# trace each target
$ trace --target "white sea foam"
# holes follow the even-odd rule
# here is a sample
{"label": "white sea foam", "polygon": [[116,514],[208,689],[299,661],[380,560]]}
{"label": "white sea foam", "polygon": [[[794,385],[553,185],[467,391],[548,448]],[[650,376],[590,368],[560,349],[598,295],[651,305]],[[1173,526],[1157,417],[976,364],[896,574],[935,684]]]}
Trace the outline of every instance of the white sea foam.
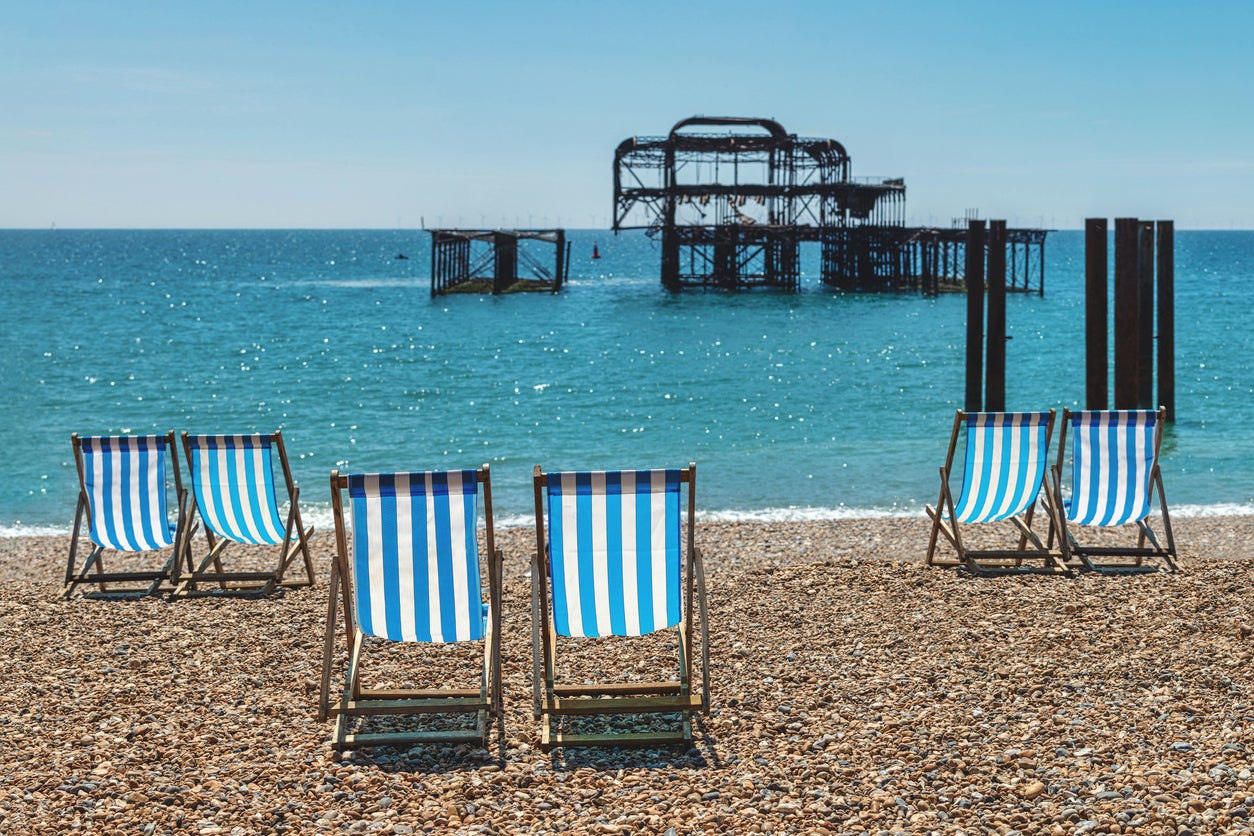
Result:
{"label": "white sea foam", "polygon": [[[801,507],[697,511],[698,522],[770,523],[861,519],[906,519],[924,516],[922,507],[864,508],[842,506],[833,508],[819,507]],[[1220,503],[1211,505],[1184,504],[1168,509],[1174,518],[1202,518],[1228,516],[1254,516],[1254,503]],[[0,538],[23,537],[62,537],[71,534],[70,526],[26,525],[0,525]],[[317,531],[327,532],[333,530],[333,516],[329,505],[315,505],[305,506],[302,502],[302,518],[306,526],[313,525]],[[535,518],[528,514],[502,514],[495,519],[495,526],[500,529],[532,527]]]}
{"label": "white sea foam", "polygon": [[1193,504],[1168,507],[1172,517],[1205,517],[1228,516],[1243,516],[1254,515],[1254,503],[1220,503],[1212,505],[1197,505]]}
{"label": "white sea foam", "polygon": [[11,525],[0,525],[0,538],[27,537],[57,537],[68,536],[72,533],[70,526],[27,525],[18,523]]}
{"label": "white sea foam", "polygon": [[303,500],[300,504],[302,521],[306,527],[314,526],[316,532],[334,531],[334,521],[332,509],[330,504],[306,504]]}
{"label": "white sea foam", "polygon": [[923,515],[923,508],[858,508],[842,506],[833,508],[823,507],[796,507],[747,510],[721,510],[697,511],[697,521],[720,522],[756,522],[769,523],[853,519],[908,518]]}

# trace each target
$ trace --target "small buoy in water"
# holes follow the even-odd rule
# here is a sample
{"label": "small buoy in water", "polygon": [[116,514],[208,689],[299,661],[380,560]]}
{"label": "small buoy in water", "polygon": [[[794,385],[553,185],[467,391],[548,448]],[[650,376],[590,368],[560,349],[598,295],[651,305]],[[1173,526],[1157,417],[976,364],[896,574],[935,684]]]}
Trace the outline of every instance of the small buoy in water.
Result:
{"label": "small buoy in water", "polygon": [[601,257],[596,242],[594,245],[591,258],[594,259],[600,259]]}
{"label": "small buoy in water", "polygon": [[408,256],[403,253],[398,253],[395,257],[396,260],[408,260]]}

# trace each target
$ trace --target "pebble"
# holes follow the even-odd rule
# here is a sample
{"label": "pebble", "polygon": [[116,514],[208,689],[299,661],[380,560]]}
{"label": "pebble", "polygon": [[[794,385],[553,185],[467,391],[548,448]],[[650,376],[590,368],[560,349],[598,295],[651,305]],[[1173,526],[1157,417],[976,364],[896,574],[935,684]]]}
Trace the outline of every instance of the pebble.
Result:
{"label": "pebble", "polygon": [[[0,625],[9,657],[0,729],[15,744],[0,749],[0,832],[289,833],[709,833],[1246,833],[1254,800],[1249,748],[1254,730],[1254,649],[1247,629],[1254,606],[1254,516],[1173,519],[1185,570],[1175,575],[971,578],[960,570],[925,567],[928,521],[908,519],[751,523],[698,522],[710,597],[712,713],[698,718],[693,749],[540,750],[531,705],[530,559],[534,530],[497,529],[505,559],[502,649],[506,690],[506,738],[487,750],[432,745],[334,754],[328,746],[332,726],[316,718],[331,541],[324,532],[314,536],[318,584],[262,599],[60,601],[55,567],[64,560],[69,538],[0,538]],[[578,670],[643,678],[668,674],[653,661],[675,651],[656,635],[640,641],[573,645],[560,659]],[[443,645],[433,657],[380,653],[377,684],[399,688],[473,669],[474,659]]]}
{"label": "pebble", "polygon": [[1021,790],[1021,794],[1026,798],[1031,799],[1035,799],[1044,793],[1046,788],[1045,784],[1039,781],[1032,781],[1024,786]]}

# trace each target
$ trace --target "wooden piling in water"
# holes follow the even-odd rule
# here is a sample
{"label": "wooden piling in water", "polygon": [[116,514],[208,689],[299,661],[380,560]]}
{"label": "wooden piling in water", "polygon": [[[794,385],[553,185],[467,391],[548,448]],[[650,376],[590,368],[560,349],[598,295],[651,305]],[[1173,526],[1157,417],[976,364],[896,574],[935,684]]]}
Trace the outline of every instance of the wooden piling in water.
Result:
{"label": "wooden piling in water", "polygon": [[1006,220],[993,220],[989,222],[986,289],[987,297],[987,329],[986,376],[984,409],[988,411],[1005,411],[1006,349],[1006,237]]}
{"label": "wooden piling in water", "polygon": [[1153,221],[1141,221],[1138,225],[1138,301],[1139,305],[1137,331],[1138,371],[1137,408],[1151,410],[1157,407],[1154,401],[1154,322],[1155,294],[1154,273],[1155,239]]}
{"label": "wooden piling in water", "polygon": [[[1132,217],[1115,219],[1114,409],[1154,409],[1161,405],[1167,408],[1167,420],[1174,420],[1174,223],[1170,221],[1141,221]],[[1106,409],[1107,240],[1105,219],[1085,219],[1086,282],[1086,408]],[[1154,390],[1155,378],[1158,384],[1157,399]],[[1154,324],[1157,305],[1157,330]]]}
{"label": "wooden piling in water", "polygon": [[566,239],[564,230],[559,230],[557,236],[556,259],[556,265],[554,281],[554,292],[558,292],[568,277],[571,260],[571,250],[572,242]]}
{"label": "wooden piling in water", "polygon": [[966,394],[965,409],[969,412],[978,412],[983,410],[982,387],[982,371],[984,327],[983,317],[984,297],[985,222],[981,220],[969,220],[965,253],[965,283],[967,298]]}
{"label": "wooden piling in water", "polygon": [[1138,319],[1141,311],[1139,296],[1139,221],[1134,218],[1115,218],[1114,355],[1115,374],[1114,393],[1114,409],[1138,409],[1141,375]]}
{"label": "wooden piling in water", "polygon": [[501,293],[515,282],[518,265],[518,236],[502,231],[496,231],[493,236],[493,244],[495,251],[495,265],[493,277],[493,294]]}
{"label": "wooden piling in water", "polygon": [[1103,218],[1090,218],[1085,220],[1085,363],[1086,383],[1085,406],[1091,410],[1106,410],[1109,404],[1108,323],[1108,253],[1107,220]]}
{"label": "wooden piling in water", "polygon": [[1157,254],[1157,291],[1158,313],[1157,323],[1158,351],[1158,404],[1166,408],[1167,421],[1175,421],[1174,348],[1174,221],[1158,221]]}

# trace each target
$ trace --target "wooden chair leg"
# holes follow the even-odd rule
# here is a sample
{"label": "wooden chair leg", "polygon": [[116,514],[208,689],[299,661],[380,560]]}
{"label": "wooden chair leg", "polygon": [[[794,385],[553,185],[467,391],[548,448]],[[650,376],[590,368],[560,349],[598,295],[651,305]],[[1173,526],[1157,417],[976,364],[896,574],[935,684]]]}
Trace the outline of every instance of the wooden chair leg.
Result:
{"label": "wooden chair leg", "polygon": [[320,687],[319,716],[319,721],[325,721],[328,715],[331,671],[334,654],[334,639],[338,606],[337,596],[340,581],[337,562],[333,562],[331,573],[327,615],[323,653],[323,664]]}

